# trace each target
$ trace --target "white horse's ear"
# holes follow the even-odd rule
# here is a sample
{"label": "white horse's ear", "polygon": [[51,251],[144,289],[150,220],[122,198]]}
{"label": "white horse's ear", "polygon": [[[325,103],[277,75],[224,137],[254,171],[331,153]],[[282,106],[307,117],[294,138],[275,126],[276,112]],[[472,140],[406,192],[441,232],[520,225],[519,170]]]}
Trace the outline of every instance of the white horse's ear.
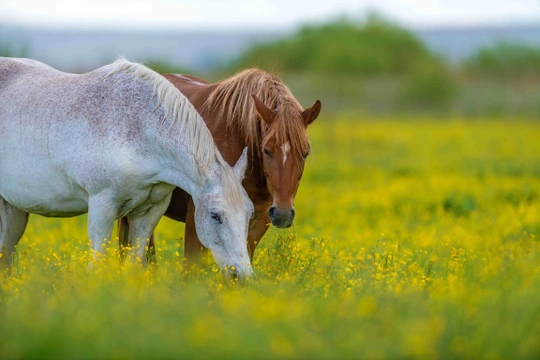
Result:
{"label": "white horse's ear", "polygon": [[248,147],[245,147],[242,153],[242,154],[236,163],[233,168],[233,171],[237,179],[241,182],[244,178],[247,167],[248,160],[248,156],[247,153]]}
{"label": "white horse's ear", "polygon": [[211,167],[210,167],[202,163],[198,163],[199,168],[203,169],[202,173],[204,174],[204,178],[206,182],[207,181],[211,183],[221,178],[221,172],[217,162]]}

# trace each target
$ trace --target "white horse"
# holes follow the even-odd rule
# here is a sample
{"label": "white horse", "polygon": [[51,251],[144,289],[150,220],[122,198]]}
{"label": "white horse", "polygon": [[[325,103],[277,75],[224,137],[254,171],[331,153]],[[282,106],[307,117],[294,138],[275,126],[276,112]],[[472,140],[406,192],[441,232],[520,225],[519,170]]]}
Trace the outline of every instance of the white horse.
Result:
{"label": "white horse", "polygon": [[241,184],[247,162],[245,151],[233,169],[223,160],[204,121],[187,99],[169,81],[146,67],[121,59],[112,64],[82,75],[63,73],[34,60],[0,58],[0,262],[9,265],[16,246],[25,231],[29,213],[53,217],[70,217],[88,212],[88,234],[95,252],[101,252],[104,241],[111,238],[114,221],[117,217],[130,216],[130,244],[141,243],[136,255],[144,261],[146,242],[169,204],[173,188],[179,187],[190,193],[196,206],[195,220],[197,231],[204,245],[212,251],[215,260],[227,276],[250,277],[252,271],[246,243],[249,221],[254,208]]}

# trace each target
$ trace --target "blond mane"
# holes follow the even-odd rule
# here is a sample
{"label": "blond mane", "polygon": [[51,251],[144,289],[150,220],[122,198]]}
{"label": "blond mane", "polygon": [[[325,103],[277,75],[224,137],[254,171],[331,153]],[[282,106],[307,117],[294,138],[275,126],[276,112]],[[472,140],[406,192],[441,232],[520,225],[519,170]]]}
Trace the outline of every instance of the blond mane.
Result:
{"label": "blond mane", "polygon": [[211,134],[202,118],[195,108],[183,94],[171,83],[162,76],[141,64],[130,62],[122,58],[113,63],[113,69],[108,75],[121,72],[145,81],[153,89],[153,93],[157,98],[158,107],[162,105],[169,128],[179,129],[178,134],[186,133],[188,151],[192,154],[197,164],[198,176],[202,177],[203,172],[214,167],[216,160],[222,167],[222,183],[224,195],[231,204],[236,207],[243,204],[242,189],[241,185],[235,176],[232,169],[223,158],[216,145]]}
{"label": "blond mane", "polygon": [[[212,112],[227,119],[227,127],[237,127],[244,135],[251,150],[260,152],[263,141],[273,136],[277,147],[289,142],[291,151],[299,161],[305,153],[309,151],[310,146],[302,116],[302,107],[294,97],[286,85],[282,83],[280,79],[259,69],[247,69],[217,84],[203,106],[203,113]],[[261,134],[258,116],[251,94],[255,94],[262,102],[277,113],[275,124],[268,133]]]}

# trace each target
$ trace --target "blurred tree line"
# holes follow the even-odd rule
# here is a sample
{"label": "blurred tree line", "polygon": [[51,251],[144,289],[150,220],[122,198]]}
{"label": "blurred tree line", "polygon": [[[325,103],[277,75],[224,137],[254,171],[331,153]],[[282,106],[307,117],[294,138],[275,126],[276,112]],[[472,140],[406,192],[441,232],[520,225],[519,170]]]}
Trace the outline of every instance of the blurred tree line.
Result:
{"label": "blurred tree line", "polygon": [[[149,59],[146,64],[161,73],[192,73],[215,82],[244,68],[257,67],[281,76],[304,106],[312,103],[314,99],[322,99],[326,113],[345,112],[382,115],[427,113],[445,116],[509,116],[538,117],[540,113],[540,48],[501,42],[493,46],[481,49],[460,64],[450,64],[442,57],[434,53],[412,32],[378,15],[371,15],[362,20],[342,18],[318,25],[304,26],[291,36],[271,42],[256,44],[242,54],[230,64],[210,74],[196,74],[178,64],[174,64],[164,59]],[[0,42],[0,56],[26,56],[26,49]]]}
{"label": "blurred tree line", "polygon": [[429,50],[423,42],[411,32],[377,15],[372,15],[363,20],[340,19],[316,26],[306,26],[290,37],[273,42],[255,45],[239,57],[229,70],[233,71],[248,67],[257,66],[268,71],[281,74],[304,105],[314,98],[321,98],[327,110],[336,111],[350,111],[380,114],[429,112],[445,115],[474,116],[536,116],[540,114],[540,49],[518,44],[500,43],[488,48],[482,48],[460,64],[449,64],[445,59]]}

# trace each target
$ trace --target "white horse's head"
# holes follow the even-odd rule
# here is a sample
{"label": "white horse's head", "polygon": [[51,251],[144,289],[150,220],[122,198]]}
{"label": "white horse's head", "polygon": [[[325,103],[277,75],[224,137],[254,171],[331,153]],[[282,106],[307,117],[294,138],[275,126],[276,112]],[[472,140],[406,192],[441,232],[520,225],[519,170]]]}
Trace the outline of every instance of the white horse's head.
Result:
{"label": "white horse's head", "polygon": [[250,220],[253,214],[253,205],[241,184],[247,165],[247,147],[240,158],[232,169],[226,165],[221,165],[217,162],[212,170],[205,173],[205,185],[199,195],[193,198],[195,207],[195,224],[198,236],[202,244],[211,251],[215,260],[227,279],[236,278],[241,282],[253,274],[247,248],[247,239]]}

